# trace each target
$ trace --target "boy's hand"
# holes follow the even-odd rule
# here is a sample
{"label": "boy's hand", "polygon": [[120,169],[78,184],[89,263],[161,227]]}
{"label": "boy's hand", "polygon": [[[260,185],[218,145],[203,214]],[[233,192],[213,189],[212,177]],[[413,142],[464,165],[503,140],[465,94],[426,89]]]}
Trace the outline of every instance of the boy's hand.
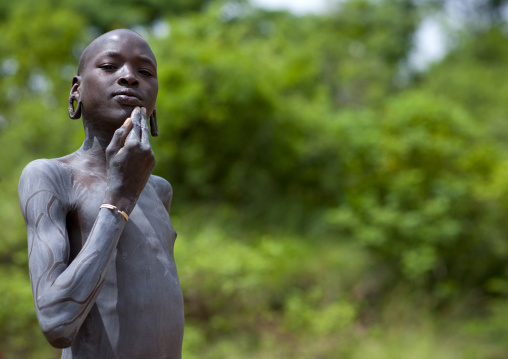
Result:
{"label": "boy's hand", "polygon": [[107,180],[107,187],[104,203],[109,203],[130,214],[134,207],[138,198],[145,186],[155,165],[155,158],[151,146],[149,138],[149,132],[145,108],[136,107],[132,112],[130,116],[120,128],[116,130],[110,143],[106,150]]}

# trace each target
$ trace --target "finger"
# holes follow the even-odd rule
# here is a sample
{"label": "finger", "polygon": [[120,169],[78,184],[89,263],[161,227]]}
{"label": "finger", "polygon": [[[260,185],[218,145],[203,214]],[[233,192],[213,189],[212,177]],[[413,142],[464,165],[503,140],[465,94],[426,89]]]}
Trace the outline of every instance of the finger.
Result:
{"label": "finger", "polygon": [[139,131],[141,127],[141,111],[140,107],[135,107],[132,112],[131,115],[132,120],[133,122],[133,126],[137,128],[138,132],[140,133]]}
{"label": "finger", "polygon": [[132,127],[132,122],[131,118],[127,118],[121,127],[116,130],[110,143],[108,146],[108,150],[113,152],[114,153],[118,152],[118,151],[123,145],[128,135],[131,131]]}
{"label": "finger", "polygon": [[132,125],[132,129],[126,139],[126,142],[139,141],[141,137],[141,111],[139,107],[137,107],[132,111],[131,115]]}
{"label": "finger", "polygon": [[150,146],[149,134],[149,130],[147,120],[146,108],[143,107],[141,113],[142,118],[141,125],[141,145],[144,146]]}

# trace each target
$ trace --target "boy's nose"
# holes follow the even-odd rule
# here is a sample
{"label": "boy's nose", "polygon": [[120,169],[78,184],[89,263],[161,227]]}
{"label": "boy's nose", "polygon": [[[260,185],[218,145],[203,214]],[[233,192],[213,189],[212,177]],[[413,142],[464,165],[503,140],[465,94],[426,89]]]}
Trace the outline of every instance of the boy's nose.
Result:
{"label": "boy's nose", "polygon": [[125,86],[138,86],[139,82],[136,76],[135,77],[135,72],[129,68],[125,68],[122,72],[120,77],[118,79],[118,84]]}

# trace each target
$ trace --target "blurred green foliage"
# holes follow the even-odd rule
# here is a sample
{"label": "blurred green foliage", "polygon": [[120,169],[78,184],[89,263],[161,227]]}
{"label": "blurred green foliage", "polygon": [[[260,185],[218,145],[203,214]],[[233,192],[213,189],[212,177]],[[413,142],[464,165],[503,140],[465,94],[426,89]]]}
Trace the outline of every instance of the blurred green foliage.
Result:
{"label": "blurred green foliage", "polygon": [[449,29],[450,48],[447,56],[424,71],[414,70],[408,60],[419,23],[429,16],[449,16],[443,2],[400,0],[351,0],[332,3],[326,14],[298,16],[253,8],[243,1],[71,1],[63,0],[0,2],[0,142],[3,146],[0,173],[0,294],[0,358],[59,358],[59,351],[51,349],[40,333],[33,308],[26,256],[26,235],[17,200],[17,182],[23,167],[32,159],[62,156],[78,148],[83,137],[81,125],[66,118],[67,96],[80,52],[98,33],[119,27],[132,27],[148,39],[158,59],[159,93],[157,105],[160,136],[151,140],[157,159],[156,173],[170,180],[176,192],[171,215],[179,235],[175,250],[186,303],[185,358],[504,358],[508,327],[501,319],[508,309],[508,223],[504,218],[508,210],[507,109],[504,102],[508,89],[502,80],[508,72],[507,25],[502,16],[503,1],[474,0],[470,6],[481,13],[481,21],[452,0],[448,0],[463,26]]}

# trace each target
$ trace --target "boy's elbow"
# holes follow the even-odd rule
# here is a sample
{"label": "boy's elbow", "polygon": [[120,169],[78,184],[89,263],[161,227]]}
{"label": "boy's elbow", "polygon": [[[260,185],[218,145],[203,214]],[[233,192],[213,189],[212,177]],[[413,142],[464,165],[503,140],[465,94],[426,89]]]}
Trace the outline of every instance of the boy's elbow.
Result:
{"label": "boy's elbow", "polygon": [[61,349],[70,347],[76,335],[76,333],[70,326],[65,324],[59,325],[55,327],[49,328],[48,326],[44,326],[41,322],[41,328],[45,336],[48,341],[53,347]]}
{"label": "boy's elbow", "polygon": [[70,347],[72,344],[79,330],[81,323],[78,319],[78,315],[75,310],[64,303],[61,303],[53,297],[46,295],[38,295],[36,302],[36,311],[39,324],[42,331],[48,342],[53,346],[60,349]]}

